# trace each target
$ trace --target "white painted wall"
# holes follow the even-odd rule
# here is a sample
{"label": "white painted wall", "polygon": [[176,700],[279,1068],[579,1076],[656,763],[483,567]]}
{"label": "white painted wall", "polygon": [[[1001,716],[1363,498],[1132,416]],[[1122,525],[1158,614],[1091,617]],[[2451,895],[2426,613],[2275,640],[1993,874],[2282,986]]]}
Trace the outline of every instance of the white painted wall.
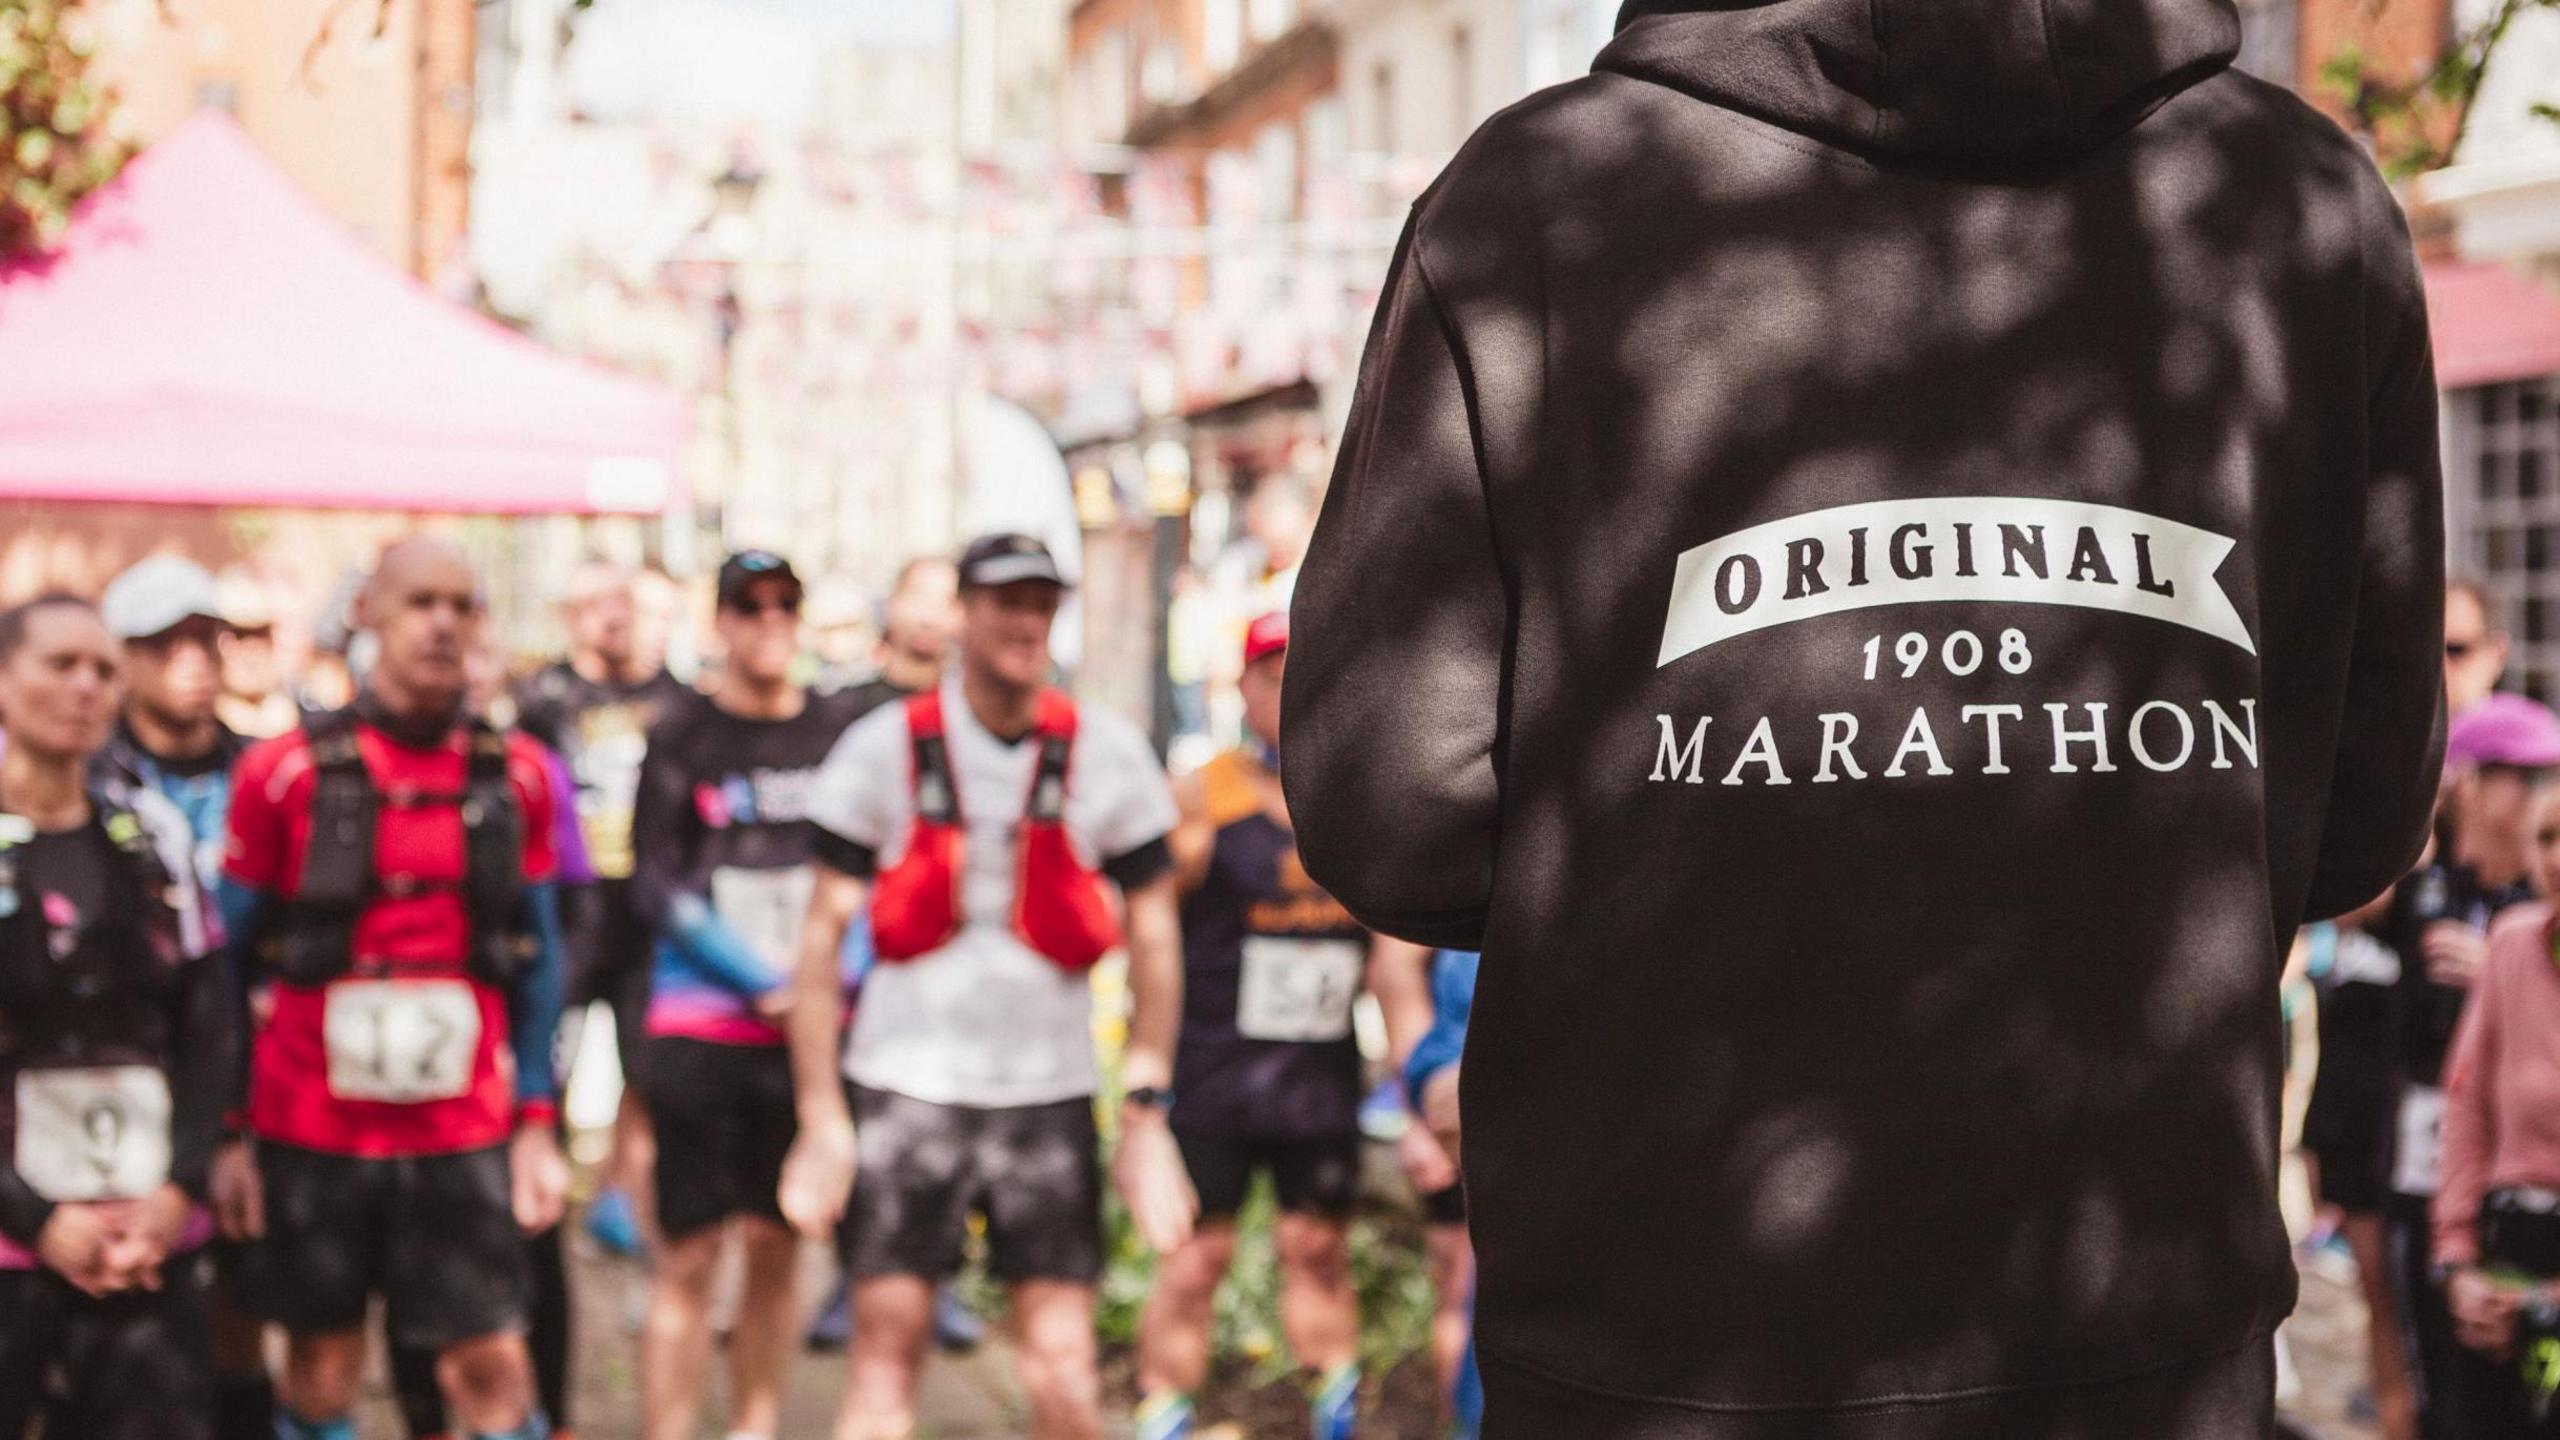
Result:
{"label": "white painted wall", "polygon": [[1358,153],[1443,154],[1454,150],[1485,117],[1522,97],[1529,88],[1520,47],[1520,0],[1346,0],[1332,8],[1341,36],[1339,82],[1347,147]]}

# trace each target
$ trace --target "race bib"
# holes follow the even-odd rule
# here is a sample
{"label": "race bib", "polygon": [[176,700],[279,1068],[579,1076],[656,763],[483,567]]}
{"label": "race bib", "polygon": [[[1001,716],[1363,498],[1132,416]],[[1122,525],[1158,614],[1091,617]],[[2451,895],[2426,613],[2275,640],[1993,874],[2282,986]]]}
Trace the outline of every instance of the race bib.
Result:
{"label": "race bib", "polygon": [[1249,936],[1244,939],[1237,1019],[1237,1031],[1247,1039],[1296,1042],[1332,1042],[1351,1035],[1353,1006],[1359,990],[1363,951],[1358,941]]}
{"label": "race bib", "polygon": [[597,873],[610,878],[627,878],[633,867],[631,830],[640,769],[647,749],[645,732],[631,707],[613,706],[588,711],[579,722],[574,766],[580,782],[578,806],[582,835]]}
{"label": "race bib", "polygon": [[810,905],[816,874],[814,867],[802,866],[781,869],[719,868],[711,876],[711,904],[722,921],[778,975],[788,974],[794,966],[801,929]]}
{"label": "race bib", "polygon": [[39,1196],[59,1204],[143,1198],[166,1182],[171,1161],[171,1094],[164,1073],[148,1065],[25,1071],[18,1076],[15,1089],[17,1127],[14,1160],[18,1173]]}
{"label": "race bib", "polygon": [[338,1099],[415,1105],[458,1098],[470,1092],[482,1018],[472,985],[459,979],[342,981],[329,988],[324,1016],[329,1092]]}
{"label": "race bib", "polygon": [[2440,1173],[2441,1143],[2445,1098],[2440,1088],[2410,1084],[2404,1092],[2398,1111],[2397,1144],[2393,1181],[2394,1191],[2406,1195],[2432,1195],[2437,1191]]}

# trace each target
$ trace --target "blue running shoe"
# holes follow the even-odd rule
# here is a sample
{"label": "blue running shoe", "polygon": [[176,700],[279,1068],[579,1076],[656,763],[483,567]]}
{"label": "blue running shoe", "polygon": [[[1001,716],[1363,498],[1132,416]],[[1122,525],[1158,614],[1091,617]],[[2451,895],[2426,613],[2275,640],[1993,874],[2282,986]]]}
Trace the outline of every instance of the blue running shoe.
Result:
{"label": "blue running shoe", "polygon": [[933,1323],[935,1339],[945,1353],[964,1354],[975,1351],[985,1340],[985,1323],[964,1302],[953,1285],[945,1284],[937,1290]]}
{"label": "blue running shoe", "polygon": [[807,1350],[822,1353],[840,1353],[848,1348],[853,1328],[850,1306],[850,1279],[840,1275],[803,1337]]}
{"label": "blue running shoe", "polygon": [[590,1239],[609,1254],[623,1258],[637,1257],[641,1252],[643,1243],[635,1211],[627,1194],[618,1187],[601,1191],[587,1209],[584,1226]]}
{"label": "blue running shoe", "polygon": [[1346,1364],[1335,1368],[1324,1375],[1311,1394],[1311,1440],[1354,1440],[1360,1373],[1356,1365]]}
{"label": "blue running shoe", "polygon": [[1189,1396],[1177,1394],[1159,1394],[1142,1399],[1134,1416],[1136,1423],[1135,1440],[1190,1440],[1194,1429],[1194,1406]]}

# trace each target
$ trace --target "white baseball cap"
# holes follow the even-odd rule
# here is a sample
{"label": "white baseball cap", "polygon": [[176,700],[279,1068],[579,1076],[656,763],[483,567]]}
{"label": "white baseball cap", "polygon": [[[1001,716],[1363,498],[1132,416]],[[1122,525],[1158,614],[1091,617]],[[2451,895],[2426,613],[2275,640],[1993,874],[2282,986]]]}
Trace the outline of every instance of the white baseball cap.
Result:
{"label": "white baseball cap", "polygon": [[221,613],[213,577],[201,566],[180,556],[164,554],[150,557],[120,573],[106,588],[99,611],[112,636],[123,642],[157,636],[196,616],[219,621]]}

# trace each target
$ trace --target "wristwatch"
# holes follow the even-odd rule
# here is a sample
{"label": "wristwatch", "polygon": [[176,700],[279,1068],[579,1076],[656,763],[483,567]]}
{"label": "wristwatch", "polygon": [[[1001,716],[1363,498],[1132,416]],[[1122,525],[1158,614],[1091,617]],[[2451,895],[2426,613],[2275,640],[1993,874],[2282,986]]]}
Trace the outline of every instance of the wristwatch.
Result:
{"label": "wristwatch", "polygon": [[1174,1100],[1173,1092],[1167,1088],[1149,1085],[1131,1087],[1123,1093],[1124,1103],[1139,1107],[1160,1110],[1170,1110]]}

